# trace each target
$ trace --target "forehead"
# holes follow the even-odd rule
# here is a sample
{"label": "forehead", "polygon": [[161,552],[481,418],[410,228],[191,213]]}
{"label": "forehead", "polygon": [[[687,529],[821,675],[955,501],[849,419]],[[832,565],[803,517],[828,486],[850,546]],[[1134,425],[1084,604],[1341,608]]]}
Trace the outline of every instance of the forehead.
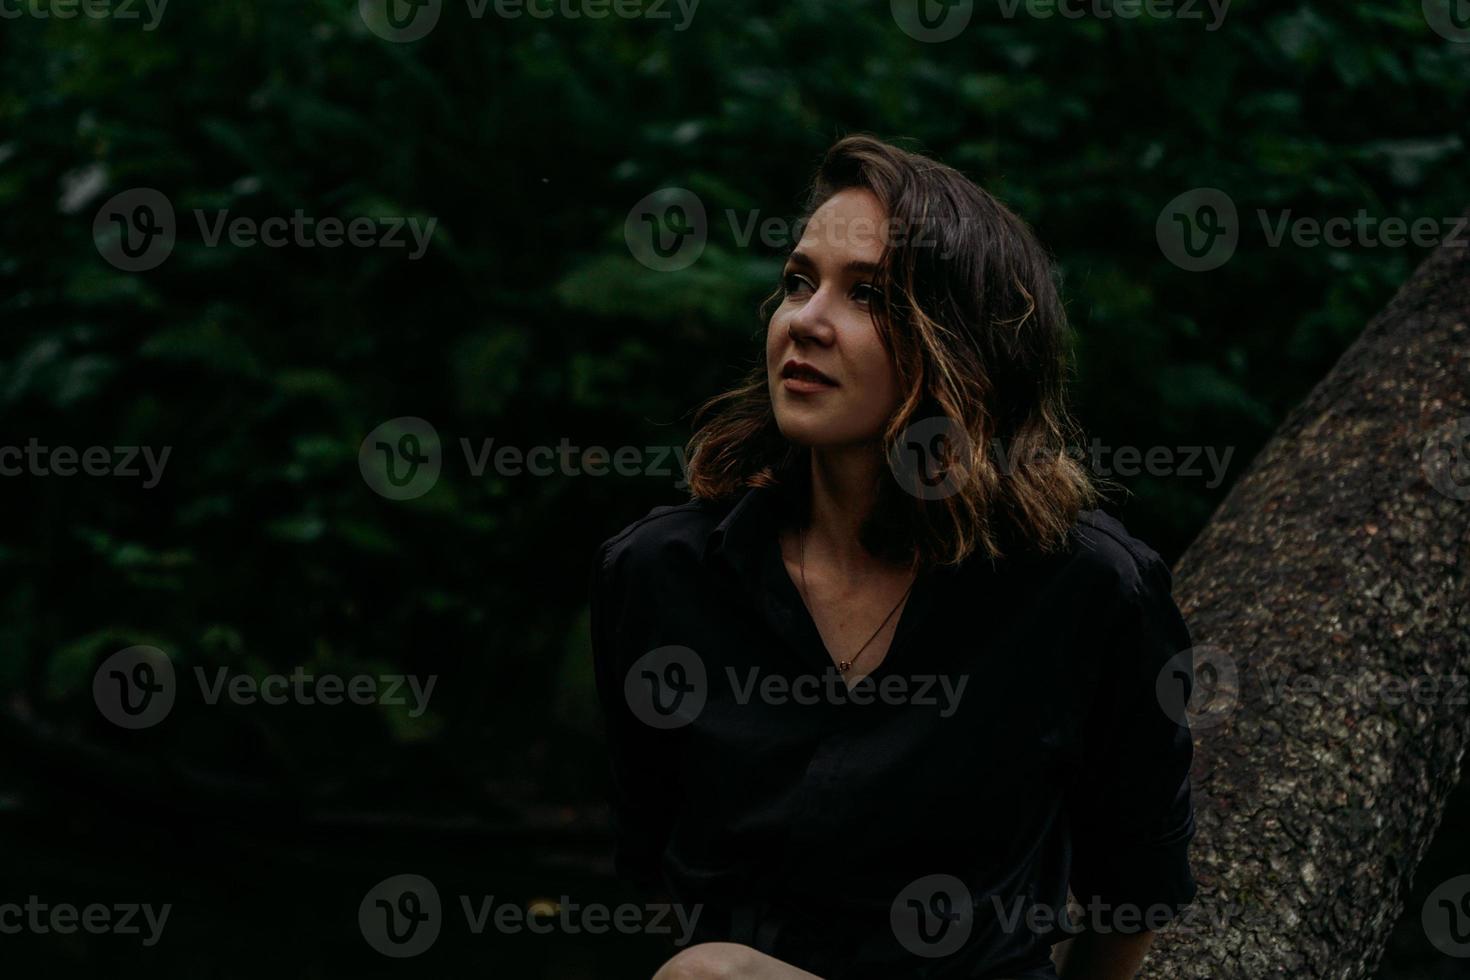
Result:
{"label": "forehead", "polygon": [[815,211],[803,232],[797,249],[813,257],[845,262],[858,261],[877,263],[882,256],[887,238],[887,216],[879,200],[871,191],[861,188],[848,188],[837,193]]}

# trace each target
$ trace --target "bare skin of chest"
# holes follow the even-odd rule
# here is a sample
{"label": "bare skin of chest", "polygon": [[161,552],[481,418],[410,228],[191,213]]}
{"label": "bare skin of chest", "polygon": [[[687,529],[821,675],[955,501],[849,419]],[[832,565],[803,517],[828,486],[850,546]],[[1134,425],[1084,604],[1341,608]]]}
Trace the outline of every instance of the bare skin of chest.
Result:
{"label": "bare skin of chest", "polygon": [[887,657],[914,575],[911,571],[878,564],[859,572],[845,575],[807,555],[804,586],[800,559],[795,549],[783,547],[786,569],[803,596],[809,613],[834,664],[852,663],[843,675],[849,686],[875,669]]}

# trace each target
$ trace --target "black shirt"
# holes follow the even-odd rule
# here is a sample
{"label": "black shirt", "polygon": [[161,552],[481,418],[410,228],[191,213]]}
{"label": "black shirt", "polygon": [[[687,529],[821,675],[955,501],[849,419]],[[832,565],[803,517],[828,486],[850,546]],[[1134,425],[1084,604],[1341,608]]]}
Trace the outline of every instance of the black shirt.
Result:
{"label": "black shirt", "polygon": [[909,977],[1054,977],[1049,947],[1069,934],[1056,927],[1070,885],[1091,929],[1159,928],[1194,898],[1186,849],[1195,829],[1187,780],[1192,751],[1187,721],[1162,692],[1191,685],[1188,632],[1170,595],[1170,573],[1158,556],[1099,511],[1082,515],[1062,552],[930,568],[920,573],[884,661],[848,691],[784,566],[778,545],[779,491],[759,488],[730,503],[660,507],[601,546],[593,580],[592,627],[597,684],[608,726],[619,873],[664,890],[698,919],[693,940],[742,942],[828,979]]}

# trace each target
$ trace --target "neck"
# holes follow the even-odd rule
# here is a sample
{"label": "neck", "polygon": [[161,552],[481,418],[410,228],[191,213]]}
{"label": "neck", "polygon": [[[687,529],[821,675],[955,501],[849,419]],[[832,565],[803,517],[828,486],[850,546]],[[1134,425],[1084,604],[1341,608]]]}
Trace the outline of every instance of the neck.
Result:
{"label": "neck", "polygon": [[805,546],[809,554],[820,554],[826,563],[849,574],[874,563],[876,559],[861,544],[861,529],[876,503],[882,461],[875,446],[859,445],[849,447],[814,449],[810,454],[810,519]]}

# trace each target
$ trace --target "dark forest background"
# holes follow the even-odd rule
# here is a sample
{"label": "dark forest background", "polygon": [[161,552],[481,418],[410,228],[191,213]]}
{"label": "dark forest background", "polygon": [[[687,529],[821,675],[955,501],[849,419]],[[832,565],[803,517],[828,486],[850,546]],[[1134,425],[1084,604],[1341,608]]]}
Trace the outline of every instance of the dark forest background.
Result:
{"label": "dark forest background", "polygon": [[[125,19],[6,17],[0,33],[0,444],[172,447],[157,487],[121,477],[0,477],[0,719],[0,899],[175,902],[169,933],[151,950],[112,936],[0,937],[0,952],[82,972],[120,963],[194,977],[256,975],[266,966],[309,977],[476,970],[525,977],[635,976],[652,955],[641,939],[448,937],[418,961],[390,962],[366,948],[355,922],[361,894],[389,873],[425,873],[443,892],[609,900],[601,747],[586,638],[586,585],[594,545],[657,505],[684,500],[676,466],[669,475],[474,475],[459,445],[674,447],[688,439],[690,409],[737,379],[759,349],[758,303],[775,283],[782,245],[737,234],[752,217],[791,219],[822,150],[849,131],[898,138],[963,170],[1027,218],[1056,257],[1076,337],[1075,409],[1087,433],[1109,447],[1208,447],[1233,453],[1222,485],[1189,475],[1120,477],[1111,510],[1173,561],[1276,426],[1427,253],[1423,246],[1271,244],[1256,216],[1449,218],[1469,205],[1470,46],[1436,32],[1420,3],[1234,3],[1216,30],[1205,19],[1005,16],[1003,4],[980,2],[958,38],[924,43],[902,30],[888,2],[705,0],[682,30],[680,18],[504,18],[447,0],[437,27],[416,42],[385,41],[348,0],[172,1],[153,30]],[[93,703],[92,673],[109,654],[140,643],[164,649],[179,669],[437,675],[431,708],[207,706],[183,696],[164,723],[140,732],[111,726]],[[194,213],[437,220],[421,259],[402,249],[209,246],[191,218]],[[129,273],[106,261],[93,225],[106,201],[133,187],[162,191],[178,214],[178,243],[157,268]],[[444,452],[438,483],[415,499],[388,500],[363,479],[358,450],[376,426],[409,415],[432,423]],[[1228,263],[1197,273],[1168,260],[1155,234],[1162,210],[1191,188],[1220,188],[1239,210],[1239,243]],[[631,209],[660,188],[686,188],[708,210],[708,245],[686,269],[661,272],[636,259],[624,235]],[[1412,898],[1382,976],[1457,976],[1424,938]],[[1421,891],[1470,868],[1461,800],[1420,876]]]}

